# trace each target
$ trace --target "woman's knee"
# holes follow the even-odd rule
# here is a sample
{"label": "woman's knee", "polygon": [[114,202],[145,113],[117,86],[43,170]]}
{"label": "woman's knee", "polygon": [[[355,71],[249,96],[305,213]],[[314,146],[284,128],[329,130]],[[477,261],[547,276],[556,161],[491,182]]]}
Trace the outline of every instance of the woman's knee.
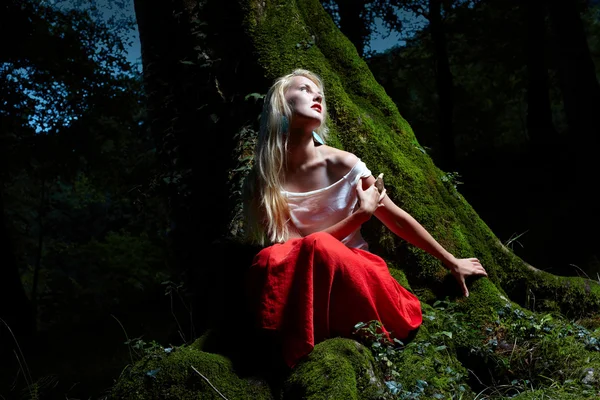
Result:
{"label": "woman's knee", "polygon": [[326,232],[321,231],[310,234],[303,238],[304,245],[313,249],[317,253],[321,252],[325,252],[331,254],[332,252],[349,250],[346,246],[337,239],[330,234]]}
{"label": "woman's knee", "polygon": [[332,235],[324,231],[320,231],[309,234],[302,239],[304,240],[312,241],[315,240],[321,241],[323,240],[328,241],[332,239],[336,240]]}
{"label": "woman's knee", "polygon": [[268,260],[273,249],[273,246],[269,246],[264,248],[257,253],[254,257],[251,265],[254,266],[266,266],[268,262]]}

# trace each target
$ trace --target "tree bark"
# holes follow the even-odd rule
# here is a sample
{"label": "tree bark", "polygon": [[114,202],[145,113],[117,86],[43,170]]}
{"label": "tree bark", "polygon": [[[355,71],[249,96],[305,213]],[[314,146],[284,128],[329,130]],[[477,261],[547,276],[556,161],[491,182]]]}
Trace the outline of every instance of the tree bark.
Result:
{"label": "tree bark", "polygon": [[450,69],[448,53],[441,12],[442,12],[442,0],[429,0],[429,11],[430,31],[434,47],[436,83],[438,95],[438,105],[440,125],[441,150],[440,167],[446,171],[453,171],[455,168],[455,146],[453,128],[454,98],[453,91],[453,77]]}
{"label": "tree bark", "polygon": [[368,40],[370,34],[370,30],[363,17],[363,13],[365,9],[365,1],[346,1],[342,0],[337,2],[340,19],[340,29],[344,34],[355,46],[359,55],[364,57],[365,46]]}
{"label": "tree bark", "polygon": [[528,0],[526,7],[526,13],[527,39],[526,44],[528,85],[527,94],[527,128],[532,149],[537,152],[543,152],[545,145],[556,140],[557,134],[553,124],[549,93],[549,84],[548,71],[545,61],[545,35],[544,8],[539,1]]}
{"label": "tree bark", "polygon": [[[230,192],[231,171],[236,161],[231,157],[237,141],[235,135],[243,125],[255,120],[259,111],[252,109],[250,114],[244,98],[248,94],[260,91],[266,84],[254,65],[255,59],[242,32],[242,10],[233,3],[224,8],[223,2],[179,0],[154,3],[136,0],[135,9],[140,37],[150,126],[167,177],[182,177],[181,184],[166,185],[174,228],[172,232],[172,247],[177,269],[183,276],[189,292],[195,293],[192,304],[206,304],[211,301],[206,296],[212,290],[208,270],[222,254],[214,254],[214,242],[226,235],[234,206]],[[196,329],[205,329],[206,315],[196,313]],[[196,179],[192,182],[192,169],[195,169]]]}
{"label": "tree bark", "polygon": [[597,118],[597,114],[600,109],[600,88],[596,76],[577,2],[565,0],[547,0],[552,29],[556,68],[566,116],[569,128],[567,140],[563,140],[563,146],[556,155],[560,166],[556,169],[555,178],[561,182],[562,191],[556,197],[558,201],[559,213],[553,220],[556,227],[555,231],[561,235],[565,232],[576,232],[560,239],[560,245],[566,245],[573,253],[562,261],[566,264],[576,265],[586,271],[597,270],[600,263],[600,250],[598,246],[600,239],[600,231],[596,228],[600,223],[600,213],[595,186],[600,170],[597,160],[597,153],[600,142],[600,123]]}
{"label": "tree bark", "polygon": [[[12,121],[3,120],[2,129],[0,129],[0,366],[9,360],[12,362],[16,362],[13,352],[17,344],[16,339],[23,346],[24,340],[32,337],[35,332],[35,319],[31,304],[27,296],[21,280],[17,262],[11,243],[4,212],[3,191],[3,180],[8,167],[5,163],[7,158],[3,156],[7,150],[1,147],[4,141],[3,135],[13,130]],[[32,24],[26,13],[17,2],[11,0],[2,4],[0,8],[0,31],[4,36],[16,34],[13,40],[4,41],[0,53],[0,63],[10,63],[16,59],[20,59],[25,48],[26,39],[34,35],[31,31]],[[0,104],[12,106],[12,100],[6,91],[7,85],[4,81],[0,81]],[[8,28],[13,25],[15,29]]]}
{"label": "tree bark", "polygon": [[23,339],[30,338],[34,331],[34,317],[32,308],[21,281],[17,263],[11,245],[11,241],[7,230],[6,221],[4,215],[4,208],[2,196],[2,192],[0,189],[0,253],[2,256],[0,262],[0,361],[8,357],[13,358],[12,351],[16,345],[15,339],[22,343]]}
{"label": "tree bark", "polygon": [[593,61],[590,54],[585,32],[579,13],[577,1],[561,0],[547,0],[551,23],[555,34],[554,36],[557,70],[564,102],[564,106],[570,130],[580,144],[594,144],[598,142],[598,135],[600,131],[600,124],[595,116],[600,108],[600,86],[597,80]]}

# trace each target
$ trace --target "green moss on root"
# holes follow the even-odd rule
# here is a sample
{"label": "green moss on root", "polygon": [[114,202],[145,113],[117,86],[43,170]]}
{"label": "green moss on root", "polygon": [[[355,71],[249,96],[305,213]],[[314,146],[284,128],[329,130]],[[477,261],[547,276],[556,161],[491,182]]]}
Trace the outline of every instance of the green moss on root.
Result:
{"label": "green moss on root", "polygon": [[350,339],[334,338],[316,345],[313,351],[306,360],[297,366],[284,384],[284,400],[300,399],[311,400],[321,399],[344,400],[356,400],[379,399],[386,391],[381,374],[370,351],[356,341]]}

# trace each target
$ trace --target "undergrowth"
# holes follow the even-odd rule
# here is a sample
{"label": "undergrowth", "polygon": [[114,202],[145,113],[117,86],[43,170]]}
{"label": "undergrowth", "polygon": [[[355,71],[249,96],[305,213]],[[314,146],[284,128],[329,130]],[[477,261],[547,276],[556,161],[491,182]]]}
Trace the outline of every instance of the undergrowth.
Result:
{"label": "undergrowth", "polygon": [[390,398],[401,400],[416,399],[504,399],[509,398],[530,399],[594,398],[600,394],[600,328],[590,329],[577,322],[567,320],[559,314],[544,313],[534,313],[507,301],[500,309],[490,311],[490,322],[480,325],[471,323],[459,304],[445,300],[435,302],[432,306],[424,305],[424,322],[416,338],[407,344],[397,339],[390,340],[383,332],[380,321],[361,322],[355,326],[355,334],[372,352],[384,375]]}

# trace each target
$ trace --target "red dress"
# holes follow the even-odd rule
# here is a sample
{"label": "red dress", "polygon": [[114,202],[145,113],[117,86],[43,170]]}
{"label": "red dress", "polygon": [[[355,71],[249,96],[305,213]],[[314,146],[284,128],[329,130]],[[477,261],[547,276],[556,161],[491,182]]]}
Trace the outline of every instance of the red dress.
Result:
{"label": "red dress", "polygon": [[[341,241],[322,231],[324,226],[330,226],[332,221],[325,221],[324,216],[335,215],[335,219],[340,220],[353,211],[356,201],[355,188],[361,177],[372,174],[361,161],[335,185],[313,192],[297,194],[298,200],[289,195],[293,221],[307,236],[267,247],[257,254],[248,274],[248,288],[258,326],[263,329],[276,330],[282,335],[284,360],[291,368],[304,356],[311,352],[316,343],[335,336],[349,337],[357,323],[378,320],[383,324],[384,332],[400,339],[406,338],[410,332],[420,326],[422,318],[419,300],[392,277],[384,260],[362,248],[368,247],[358,231]],[[299,210],[319,222],[313,224],[293,213]]]}
{"label": "red dress", "polygon": [[292,368],[301,357],[311,352],[315,344],[328,338],[338,336],[349,337],[356,323],[378,320],[393,337],[404,338],[421,324],[422,318],[419,300],[399,284],[390,274],[386,264],[381,258],[367,251],[349,248],[329,234],[320,232],[298,239],[294,239],[265,248],[256,256],[249,275],[249,284],[252,298],[259,299],[257,318],[260,328],[276,330],[282,334],[284,360]]}

